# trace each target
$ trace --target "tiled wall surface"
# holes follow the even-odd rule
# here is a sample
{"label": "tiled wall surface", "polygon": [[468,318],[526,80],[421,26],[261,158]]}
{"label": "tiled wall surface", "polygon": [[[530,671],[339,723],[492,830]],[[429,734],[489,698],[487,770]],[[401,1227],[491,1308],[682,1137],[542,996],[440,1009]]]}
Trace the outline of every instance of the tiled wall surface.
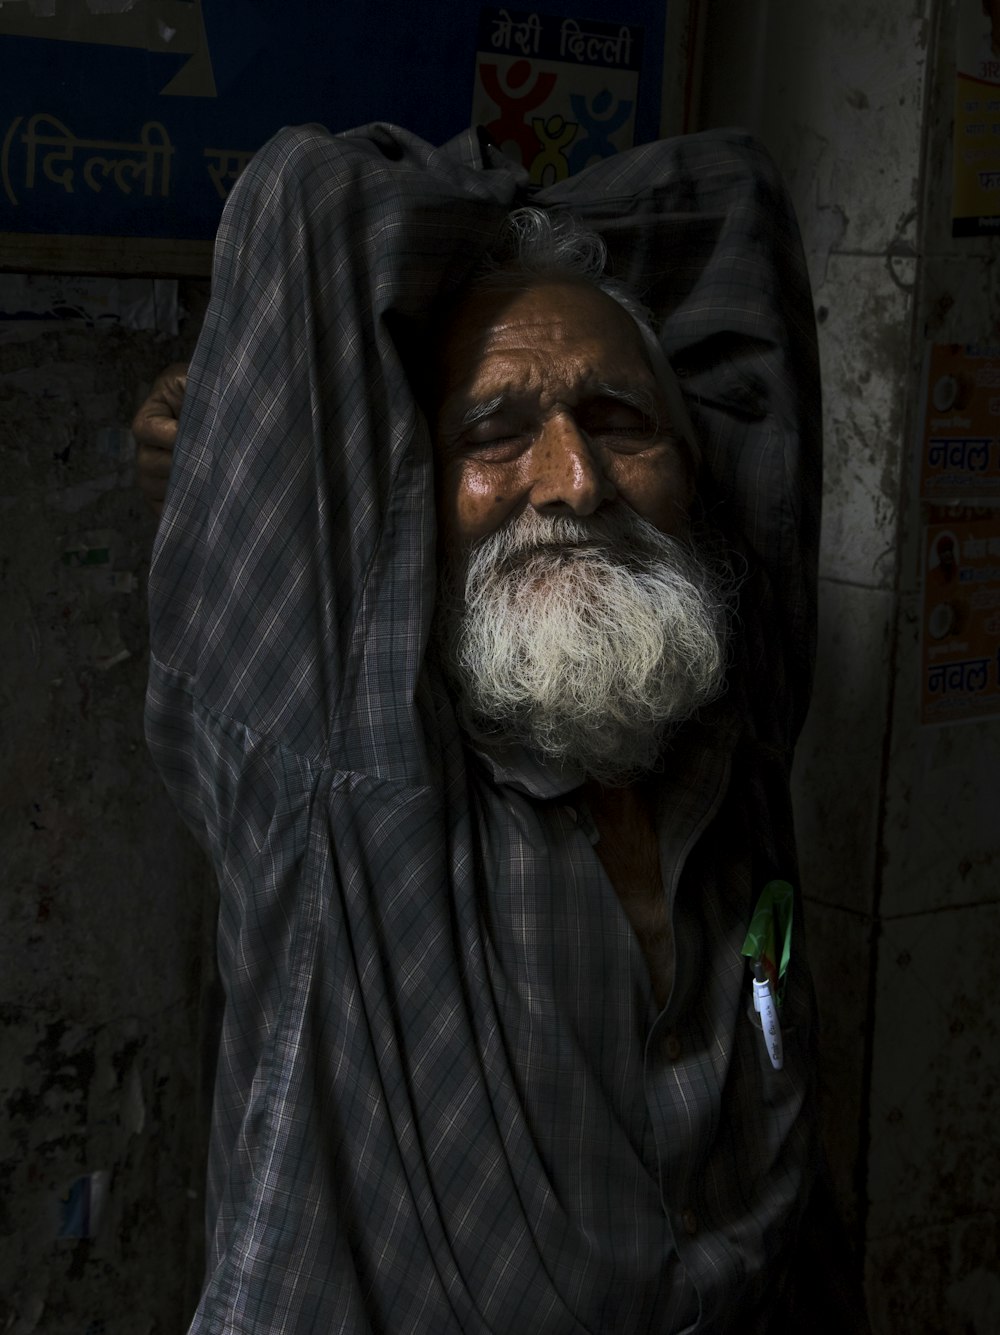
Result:
{"label": "tiled wall surface", "polygon": [[[1000,1083],[1000,994],[994,981],[1000,941],[1000,825],[997,814],[1000,720],[921,728],[917,722],[921,582],[918,557],[922,519],[910,454],[902,473],[897,651],[881,859],[880,925],[872,1049],[868,1245],[869,1286],[878,1329],[984,1333],[1000,1329],[1000,1272],[997,1223],[1000,1212],[1000,1138],[995,1129]],[[952,116],[955,6],[935,8],[936,29],[925,114],[927,160],[922,195],[915,359],[910,371],[914,395],[925,341],[1000,342],[1000,257],[996,241],[950,238]]]}
{"label": "tiled wall surface", "polygon": [[[826,477],[821,556],[819,658],[814,701],[798,755],[796,803],[811,954],[821,1003],[828,1148],[844,1210],[863,1232],[869,1298],[876,1335],[990,1332],[1000,1329],[997,1215],[1000,1198],[1000,1139],[993,1130],[1000,1080],[1000,995],[993,980],[1000,947],[1000,822],[997,811],[1000,722],[926,729],[918,724],[919,541],[922,516],[915,494],[914,441],[925,340],[1000,340],[1000,263],[996,243],[950,238],[951,107],[956,5],[945,0],[881,7],[853,2],[819,6],[773,0],[749,18],[735,45],[726,5],[710,4],[705,57],[705,123],[747,123],[762,135],[792,185],[814,286],[825,393]],[[754,79],[732,72],[749,50],[757,53]]]}

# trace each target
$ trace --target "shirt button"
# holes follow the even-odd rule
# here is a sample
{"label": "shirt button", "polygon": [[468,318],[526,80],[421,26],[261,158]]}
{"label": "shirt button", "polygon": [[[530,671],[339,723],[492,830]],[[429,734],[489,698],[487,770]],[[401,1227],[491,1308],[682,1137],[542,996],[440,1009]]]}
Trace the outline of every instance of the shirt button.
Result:
{"label": "shirt button", "polygon": [[681,1219],[684,1229],[689,1235],[695,1235],[698,1230],[698,1221],[694,1212],[690,1209],[687,1209],[682,1212]]}
{"label": "shirt button", "polygon": [[667,1037],[665,1045],[666,1055],[670,1061],[677,1061],[681,1055],[682,1049],[678,1036],[672,1032]]}

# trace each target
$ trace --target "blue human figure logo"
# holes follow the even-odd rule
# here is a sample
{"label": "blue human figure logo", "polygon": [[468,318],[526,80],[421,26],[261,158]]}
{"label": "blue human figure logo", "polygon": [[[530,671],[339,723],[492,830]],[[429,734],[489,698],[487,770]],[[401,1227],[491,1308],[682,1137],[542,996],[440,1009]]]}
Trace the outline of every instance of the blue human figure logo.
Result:
{"label": "blue human figure logo", "polygon": [[584,95],[572,94],[570,99],[573,112],[582,133],[570,151],[568,158],[570,172],[574,173],[586,166],[594,158],[603,158],[614,155],[618,150],[609,137],[625,124],[632,112],[634,104],[632,100],[622,100],[615,105],[611,90],[605,89],[597,93],[589,104]]}

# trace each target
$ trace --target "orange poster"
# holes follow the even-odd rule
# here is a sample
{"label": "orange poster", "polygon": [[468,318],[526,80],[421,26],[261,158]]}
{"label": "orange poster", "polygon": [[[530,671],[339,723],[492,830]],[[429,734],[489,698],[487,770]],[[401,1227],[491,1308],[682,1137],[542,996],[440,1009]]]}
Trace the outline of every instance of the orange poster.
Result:
{"label": "orange poster", "polygon": [[921,672],[921,723],[941,724],[1000,715],[1000,508],[992,506],[932,507],[932,521],[924,528]]}
{"label": "orange poster", "polygon": [[919,495],[922,500],[942,502],[968,501],[1000,497],[1000,344],[934,344],[929,348],[925,384],[924,412],[921,426]]}

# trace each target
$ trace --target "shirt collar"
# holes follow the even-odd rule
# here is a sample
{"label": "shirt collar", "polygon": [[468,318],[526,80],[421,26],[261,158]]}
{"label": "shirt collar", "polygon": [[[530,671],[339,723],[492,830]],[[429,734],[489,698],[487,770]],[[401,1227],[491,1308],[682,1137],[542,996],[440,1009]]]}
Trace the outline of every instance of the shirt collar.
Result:
{"label": "shirt collar", "polygon": [[[469,744],[497,785],[510,787],[536,799],[547,800],[562,797],[581,786],[586,781],[586,774],[580,769],[545,761],[519,743],[508,741],[501,742],[478,739]],[[744,727],[731,696],[727,695],[700,712],[698,718],[685,723],[667,744],[663,758],[669,764],[670,751],[679,750],[682,754],[693,745],[710,745],[725,753],[731,750]]]}
{"label": "shirt collar", "polygon": [[471,748],[484,764],[496,784],[510,787],[538,799],[551,799],[564,796],[582,785],[586,775],[574,767],[557,765],[543,760],[520,744],[512,742],[501,743],[477,741]]}

